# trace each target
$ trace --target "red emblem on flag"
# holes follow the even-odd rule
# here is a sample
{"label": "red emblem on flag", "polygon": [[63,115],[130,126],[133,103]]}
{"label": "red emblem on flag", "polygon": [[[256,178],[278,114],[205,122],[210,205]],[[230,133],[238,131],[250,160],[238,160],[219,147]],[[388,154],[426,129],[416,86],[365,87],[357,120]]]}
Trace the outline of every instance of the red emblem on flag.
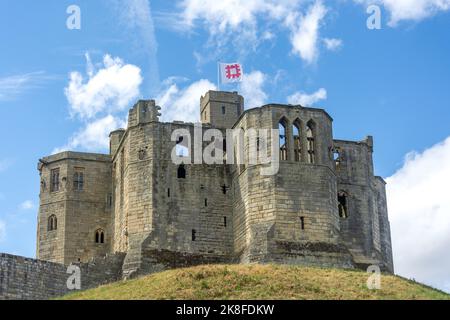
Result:
{"label": "red emblem on flag", "polygon": [[242,74],[241,72],[241,68],[239,64],[231,64],[233,65],[228,65],[225,67],[226,71],[226,78],[231,80],[232,79],[236,79],[240,78]]}
{"label": "red emblem on flag", "polygon": [[224,83],[238,82],[242,81],[243,76],[243,72],[242,65],[238,63],[220,63],[220,68],[221,82]]}

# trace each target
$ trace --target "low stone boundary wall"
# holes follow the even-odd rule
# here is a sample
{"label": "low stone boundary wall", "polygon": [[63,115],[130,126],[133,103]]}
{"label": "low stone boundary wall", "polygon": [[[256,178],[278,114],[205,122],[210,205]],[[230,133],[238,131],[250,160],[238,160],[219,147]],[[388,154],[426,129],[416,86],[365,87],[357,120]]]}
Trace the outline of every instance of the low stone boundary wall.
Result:
{"label": "low stone boundary wall", "polygon": [[[68,273],[68,266],[56,263],[0,253],[0,300],[41,300],[64,295],[72,291],[67,287],[67,282],[73,273]],[[125,254],[119,253],[113,255],[109,255],[102,258],[96,258],[87,263],[78,263],[73,265],[79,267],[81,290],[96,287],[100,285],[120,280],[122,273],[122,267]]]}

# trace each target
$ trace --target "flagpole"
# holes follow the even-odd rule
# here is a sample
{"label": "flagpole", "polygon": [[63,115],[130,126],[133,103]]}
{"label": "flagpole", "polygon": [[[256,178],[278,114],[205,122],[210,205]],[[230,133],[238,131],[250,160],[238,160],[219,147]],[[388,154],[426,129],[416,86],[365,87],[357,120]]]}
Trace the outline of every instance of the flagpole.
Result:
{"label": "flagpole", "polygon": [[217,77],[217,88],[219,92],[220,90],[220,59],[217,63],[217,72],[218,70]]}

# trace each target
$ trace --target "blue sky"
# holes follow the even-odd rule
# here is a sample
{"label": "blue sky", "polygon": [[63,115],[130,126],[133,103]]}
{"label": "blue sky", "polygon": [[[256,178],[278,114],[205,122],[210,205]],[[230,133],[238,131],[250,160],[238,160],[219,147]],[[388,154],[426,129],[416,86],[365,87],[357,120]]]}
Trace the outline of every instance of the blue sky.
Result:
{"label": "blue sky", "polygon": [[[3,137],[0,152],[0,251],[29,256],[35,256],[36,217],[38,208],[39,178],[36,167],[38,159],[53,152],[66,149],[105,152],[107,132],[124,124],[128,108],[139,98],[155,98],[163,108],[163,120],[197,120],[199,94],[217,86],[217,60],[242,63],[246,76],[242,85],[221,87],[226,90],[239,90],[245,97],[249,108],[268,102],[299,103],[325,108],[334,119],[335,138],[359,140],[369,133],[375,137],[374,160],[377,174],[389,179],[393,186],[389,194],[394,248],[399,273],[450,291],[450,259],[438,260],[449,253],[443,244],[450,244],[450,205],[445,195],[435,198],[420,213],[401,205],[400,195],[416,195],[410,186],[423,186],[419,193],[424,198],[447,187],[450,143],[445,140],[450,134],[450,44],[448,40],[450,1],[422,0],[327,1],[305,0],[265,1],[149,1],[143,0],[115,1],[33,1],[18,0],[0,2],[0,62],[0,129]],[[381,30],[368,30],[366,23],[369,16],[365,11],[372,2],[381,9]],[[73,4],[81,8],[81,30],[69,30],[66,25],[68,6]],[[423,233],[422,243],[429,244],[422,250],[435,252],[433,257],[418,252],[415,231]],[[429,186],[422,177],[432,175],[437,181]],[[434,218],[425,233],[419,227]],[[435,230],[438,226],[448,227],[440,233]],[[405,230],[414,216],[416,223]],[[424,171],[419,177],[417,167]]]}

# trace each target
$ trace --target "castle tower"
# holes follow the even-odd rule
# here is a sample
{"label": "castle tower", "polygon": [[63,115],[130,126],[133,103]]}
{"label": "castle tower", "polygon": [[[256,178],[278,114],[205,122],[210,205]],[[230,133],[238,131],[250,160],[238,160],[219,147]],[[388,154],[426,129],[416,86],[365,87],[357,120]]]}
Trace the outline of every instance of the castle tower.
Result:
{"label": "castle tower", "polygon": [[212,91],[208,91],[205,95],[201,97],[200,103],[201,121],[203,123],[208,123],[217,128],[232,128],[243,112],[244,110],[244,98],[236,92]]}
{"label": "castle tower", "polygon": [[43,260],[66,264],[79,261],[86,262],[94,257],[106,255],[110,250],[112,240],[111,225],[112,194],[111,185],[111,159],[109,155],[72,152],[64,152],[46,157],[40,160],[38,166],[41,181],[37,236],[37,258]]}

